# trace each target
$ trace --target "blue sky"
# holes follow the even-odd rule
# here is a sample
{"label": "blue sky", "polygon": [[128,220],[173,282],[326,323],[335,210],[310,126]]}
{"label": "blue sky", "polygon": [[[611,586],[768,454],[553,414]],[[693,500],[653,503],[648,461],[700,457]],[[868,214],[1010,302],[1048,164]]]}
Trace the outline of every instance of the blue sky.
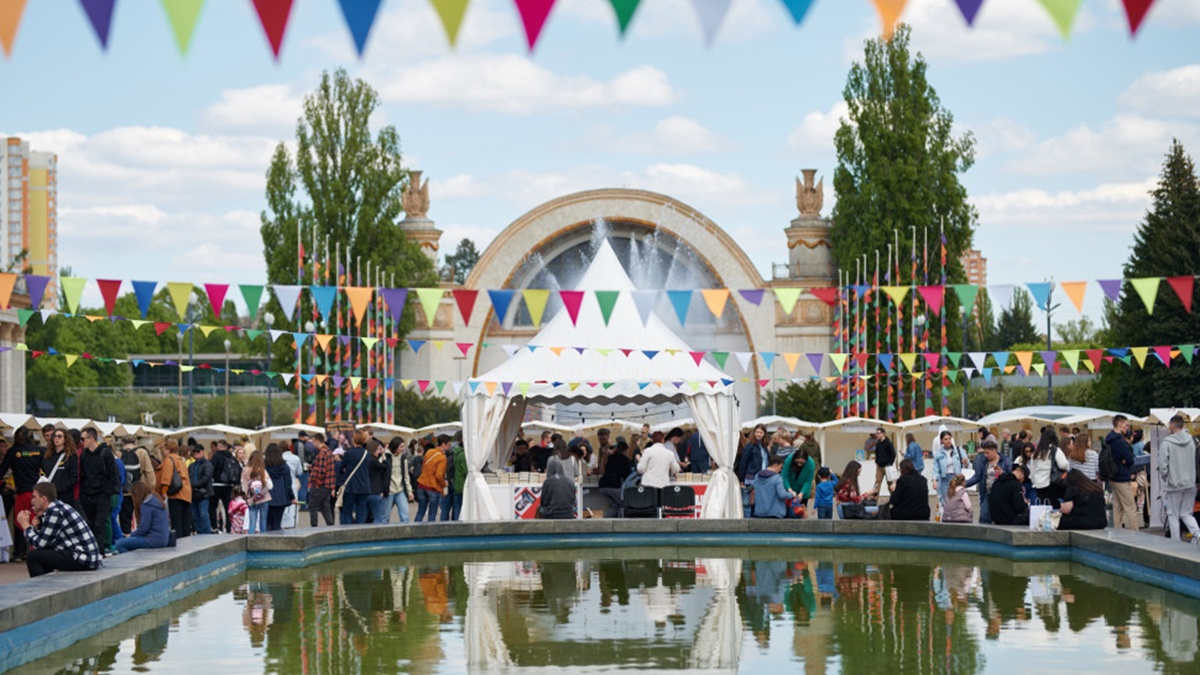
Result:
{"label": "blue sky", "polygon": [[[818,0],[802,26],[794,27],[779,0],[736,0],[712,47],[707,47],[689,0],[644,0],[624,41],[606,0],[559,0],[534,54],[528,54],[515,9],[509,0],[473,0],[455,50],[450,50],[434,11],[424,0],[385,0],[366,52],[359,60],[335,0],[297,1],[279,62],[274,62],[250,2],[209,2],[201,13],[188,58],[180,58],[159,3],[118,3],[108,52],[103,54],[77,2],[28,3],[12,58],[0,65],[6,95],[0,133],[30,138],[35,148],[59,153],[60,262],[82,277],[252,283],[265,278],[258,228],[265,169],[276,141],[292,141],[302,99],[326,68],[344,67],[379,90],[384,101],[375,121],[397,126],[407,161],[431,178],[431,217],[443,231],[443,252],[468,236],[482,249],[509,223],[544,201],[579,190],[623,186],[664,192],[694,207],[731,233],[766,277],[772,262],[784,262],[783,230],[794,216],[793,178],[809,166],[827,178],[826,213],[832,204],[833,141],[847,69],[880,24],[867,0]],[[1132,41],[1118,0],[1087,0],[1066,42],[1036,0],[988,0],[971,30],[949,0],[912,0],[902,19],[914,24],[914,45],[930,61],[929,78],[960,129],[977,135],[979,157],[964,180],[981,216],[975,243],[989,259],[990,283],[1118,278],[1171,138],[1179,138],[1194,157],[1200,146],[1200,2],[1159,0]],[[1087,306],[1098,309],[1100,290],[1092,285]],[[100,303],[91,286],[84,302]]]}

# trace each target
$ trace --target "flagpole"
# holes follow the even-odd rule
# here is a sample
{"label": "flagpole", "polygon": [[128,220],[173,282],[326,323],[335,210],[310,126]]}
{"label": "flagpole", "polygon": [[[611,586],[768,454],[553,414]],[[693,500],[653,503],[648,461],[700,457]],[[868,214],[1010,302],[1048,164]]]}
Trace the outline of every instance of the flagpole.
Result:
{"label": "flagpole", "polygon": [[[895,364],[892,333],[892,307],[894,303],[886,304],[886,314],[885,347],[891,356],[891,363]],[[894,400],[894,389],[890,367],[884,371],[887,378],[887,399],[886,418],[889,422],[893,422],[895,417]],[[893,251],[892,243],[888,243],[887,264],[885,271],[885,277],[889,285],[893,285],[895,281],[891,274]]]}
{"label": "flagpole", "polygon": [[873,280],[874,320],[875,351],[874,384],[874,404],[871,408],[871,416],[878,419],[882,418],[879,408],[880,396],[880,389],[878,363],[878,355],[882,350],[880,317],[879,274],[880,252],[876,248],[875,255],[875,271]]}
{"label": "flagpole", "polygon": [[[834,353],[842,353],[844,336],[843,324],[845,317],[843,294],[844,296],[843,270],[838,269],[838,281],[835,310],[835,330]],[[841,419],[845,417],[842,382],[839,376],[835,386],[837,405],[837,418]],[[820,378],[820,372],[818,368],[816,375]]]}
{"label": "flagpole", "polygon": [[[296,375],[295,382],[297,398],[297,405],[295,417],[295,422],[299,424],[302,420],[303,390],[301,377],[302,367],[302,347],[293,335],[293,340],[296,351]],[[300,288],[303,284],[303,263],[304,251],[302,243],[302,223],[298,218],[297,223],[297,268],[296,285]],[[300,306],[296,308],[297,314],[297,320],[296,333],[300,333],[303,325],[303,301],[301,297]]]}
{"label": "flagpole", "polygon": [[948,398],[950,381],[947,375],[947,367],[945,363],[949,357],[947,343],[946,310],[947,305],[945,296],[947,277],[947,254],[944,224],[944,217],[940,223],[940,233],[939,237],[940,247],[940,284],[942,288],[943,302],[940,314],[941,322],[941,350],[943,354],[942,377],[942,387],[941,406],[943,415],[949,415]]}
{"label": "flagpole", "polygon": [[[915,226],[910,226],[911,234],[911,262],[910,267],[911,287],[910,291],[912,307],[912,326],[910,346],[910,353],[917,353],[917,347],[917,272],[916,237]],[[917,391],[917,379],[916,374],[910,372],[910,394],[913,418],[917,416],[916,412],[918,408]]]}
{"label": "flagpole", "polygon": [[[924,415],[929,415],[933,413],[932,404],[932,380],[933,374],[928,367],[924,372],[922,379],[925,403]],[[923,229],[923,282],[925,286],[929,285],[928,231],[927,224]],[[924,314],[925,320],[922,331],[921,350],[925,353],[929,352],[929,341],[930,327],[928,303],[924,303]]]}

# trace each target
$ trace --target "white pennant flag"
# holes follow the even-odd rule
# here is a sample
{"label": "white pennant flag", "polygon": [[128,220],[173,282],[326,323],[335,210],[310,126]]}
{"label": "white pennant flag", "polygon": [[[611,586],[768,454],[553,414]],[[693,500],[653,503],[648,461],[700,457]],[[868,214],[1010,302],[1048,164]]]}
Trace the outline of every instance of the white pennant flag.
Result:
{"label": "white pennant flag", "polygon": [[985,352],[970,352],[968,355],[976,369],[983,369],[987,355]]}
{"label": "white pennant flag", "polygon": [[731,5],[732,0],[692,0],[692,4],[701,24],[705,39],[706,45],[711,46]]}
{"label": "white pennant flag", "polygon": [[277,330],[272,329],[268,331],[269,337],[272,342],[276,341],[281,336],[289,334],[287,331]]}
{"label": "white pennant flag", "polygon": [[649,290],[651,291],[633,291],[632,294],[639,315],[644,326],[648,323],[648,319],[654,310],[659,298],[659,291]]}
{"label": "white pennant flag", "polygon": [[735,352],[734,355],[742,368],[743,372],[749,372],[750,359],[754,356],[752,352]]}
{"label": "white pennant flag", "polygon": [[280,376],[283,381],[285,385],[290,385],[295,376],[291,373],[280,373]]}
{"label": "white pennant flag", "polygon": [[1015,285],[1009,284],[988,285],[989,297],[993,306],[1001,311],[1006,311],[1010,309]]}
{"label": "white pennant flag", "polygon": [[55,309],[43,309],[39,311],[41,319],[44,324],[49,318],[57,315],[58,313]]}
{"label": "white pennant flag", "polygon": [[463,381],[451,381],[451,385],[455,395],[459,395],[463,386]]}
{"label": "white pennant flag", "polygon": [[510,358],[520,349],[519,345],[506,344],[501,346],[506,354]]}

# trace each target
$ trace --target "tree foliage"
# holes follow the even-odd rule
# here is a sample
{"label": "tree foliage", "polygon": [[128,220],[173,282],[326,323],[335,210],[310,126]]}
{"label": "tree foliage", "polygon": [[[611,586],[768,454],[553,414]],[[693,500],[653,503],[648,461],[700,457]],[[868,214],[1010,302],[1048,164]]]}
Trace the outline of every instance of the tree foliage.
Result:
{"label": "tree foliage", "polygon": [[1041,343],[1044,337],[1037,330],[1033,322],[1033,300],[1031,295],[1022,288],[1015,288],[1010,307],[1002,311],[997,322],[991,350],[996,351],[1007,350],[1015,345],[1026,343]]}
{"label": "tree foliage", "polygon": [[430,395],[423,395],[408,389],[397,389],[395,393],[395,424],[417,428],[434,424],[460,420],[460,407],[457,402],[443,397]]}
{"label": "tree foliage", "polygon": [[820,381],[811,380],[803,384],[792,383],[781,390],[767,392],[760,409],[760,413],[794,417],[807,421],[822,422],[834,419],[836,415],[836,392],[834,388],[823,385]]}
{"label": "tree foliage", "polygon": [[445,257],[442,272],[443,279],[462,284],[480,258],[480,253],[471,239],[463,238],[453,253]]}
{"label": "tree foliage", "polygon": [[[1135,233],[1132,250],[1124,268],[1124,278],[1193,276],[1200,267],[1200,185],[1193,160],[1176,140],[1167,153],[1158,184],[1151,192],[1153,204]],[[1148,314],[1140,297],[1127,282],[1120,300],[1110,311],[1111,338],[1118,346],[1153,346],[1197,343],[1200,332],[1200,293],[1193,289],[1192,312],[1187,312],[1166,282],[1160,286],[1153,315]],[[1103,368],[1104,376],[1116,379],[1117,406],[1127,412],[1144,416],[1152,406],[1192,406],[1200,404],[1200,363],[1186,365],[1182,362],[1167,368],[1151,357],[1142,369],[1114,363]]]}

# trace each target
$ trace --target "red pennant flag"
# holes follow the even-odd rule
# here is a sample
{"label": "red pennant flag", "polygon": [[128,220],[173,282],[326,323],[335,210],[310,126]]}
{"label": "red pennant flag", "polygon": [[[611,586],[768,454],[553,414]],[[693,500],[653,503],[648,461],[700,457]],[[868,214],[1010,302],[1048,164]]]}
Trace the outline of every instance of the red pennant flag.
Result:
{"label": "red pennant flag", "polygon": [[770,383],[770,379],[761,379],[757,381],[760,388],[764,388]]}
{"label": "red pennant flag", "polygon": [[399,338],[391,337],[385,339],[385,343],[387,344],[389,348],[394,349],[396,348],[399,342]]}
{"label": "red pennant flag", "polygon": [[204,284],[206,291],[214,316],[219,317],[221,312],[228,287],[228,284]]}
{"label": "red pennant flag", "polygon": [[453,290],[452,294],[462,317],[464,324],[469,324],[474,305],[478,295],[478,290]]}
{"label": "red pennant flag", "polygon": [[1103,350],[1099,349],[1090,349],[1085,352],[1087,355],[1093,366],[1093,372],[1099,372],[1103,355]]}
{"label": "red pennant flag", "polygon": [[695,362],[698,367],[701,363],[706,352],[700,351],[690,351],[689,353]]}
{"label": "red pennant flag", "polygon": [[455,343],[460,352],[464,356],[466,356],[472,346],[472,343]]}
{"label": "red pennant flag", "polygon": [[284,33],[286,29],[293,3],[293,0],[252,0],[262,26],[266,34],[276,60],[278,60]]}
{"label": "red pennant flag", "polygon": [[1154,1],[1155,0],[1122,0],[1127,14],[1131,37],[1136,35],[1144,18]]}
{"label": "red pennant flag", "polygon": [[944,286],[919,286],[918,290],[929,308],[935,315],[940,315],[944,299]]}
{"label": "red pennant flag", "polygon": [[165,322],[155,322],[154,325],[156,335],[160,336],[168,329],[174,326],[176,324]]}
{"label": "red pennant flag", "polygon": [[1194,282],[1194,276],[1179,276],[1175,277],[1168,277],[1167,282],[1175,292],[1187,312],[1191,313]]}
{"label": "red pennant flag", "polygon": [[620,350],[625,357],[629,357],[632,352],[634,351],[633,349],[625,348],[620,348]]}
{"label": "red pennant flag", "polygon": [[522,20],[527,38],[528,48],[532,52],[542,29],[556,0],[514,0]]}
{"label": "red pennant flag", "polygon": [[1165,367],[1169,368],[1172,357],[1171,353],[1173,348],[1169,346],[1157,346],[1153,348],[1153,350]]}
{"label": "red pennant flag", "polygon": [[113,315],[116,300],[118,295],[122,281],[118,280],[97,279],[97,283],[100,289],[103,298],[106,311],[109,316]]}
{"label": "red pennant flag", "polygon": [[583,291],[570,291],[564,290],[559,292],[561,298],[567,310],[573,325],[576,324],[581,305],[585,292]]}
{"label": "red pennant flag", "polygon": [[838,301],[838,288],[834,287],[821,287],[819,288],[813,288],[809,289],[809,292],[823,302],[832,307]]}

